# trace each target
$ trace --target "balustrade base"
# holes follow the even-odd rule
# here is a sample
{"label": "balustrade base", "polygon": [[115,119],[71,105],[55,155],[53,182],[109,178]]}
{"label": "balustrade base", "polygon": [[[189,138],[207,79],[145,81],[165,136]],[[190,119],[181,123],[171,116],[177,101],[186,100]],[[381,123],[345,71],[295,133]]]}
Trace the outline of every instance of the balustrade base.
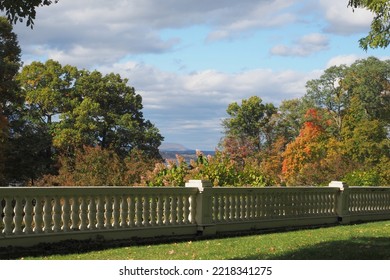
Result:
{"label": "balustrade base", "polygon": [[0,248],[4,248],[9,246],[16,247],[29,247],[43,243],[56,243],[69,240],[96,240],[103,241],[141,239],[148,238],[193,236],[196,236],[198,232],[196,225],[179,225],[181,226],[151,227],[145,227],[126,229],[100,230],[82,231],[51,233],[20,235],[0,235]]}

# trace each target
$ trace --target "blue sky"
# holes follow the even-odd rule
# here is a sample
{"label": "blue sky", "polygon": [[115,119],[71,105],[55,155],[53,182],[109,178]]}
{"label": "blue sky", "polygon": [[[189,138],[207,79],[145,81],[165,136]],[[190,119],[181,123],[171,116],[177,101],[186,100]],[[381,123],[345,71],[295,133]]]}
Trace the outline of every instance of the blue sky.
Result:
{"label": "blue sky", "polygon": [[92,70],[96,69],[104,73],[114,72],[129,79],[129,83],[143,97],[144,117],[156,125],[167,142],[179,143],[191,149],[214,150],[223,135],[222,120],[227,117],[226,108],[232,102],[237,102],[257,94],[266,102],[271,102],[278,106],[282,100],[296,98],[305,94],[305,85],[308,80],[319,77],[323,70],[333,65],[348,64],[371,55],[388,60],[388,50],[360,50],[357,40],[368,33],[372,15],[364,10],[352,10],[347,7],[347,0],[212,0],[118,0],[114,1],[92,0],[60,0],[57,4],[39,8],[33,31],[20,22],[15,27],[22,50],[22,59],[26,65],[35,60],[53,59],[62,63]]}

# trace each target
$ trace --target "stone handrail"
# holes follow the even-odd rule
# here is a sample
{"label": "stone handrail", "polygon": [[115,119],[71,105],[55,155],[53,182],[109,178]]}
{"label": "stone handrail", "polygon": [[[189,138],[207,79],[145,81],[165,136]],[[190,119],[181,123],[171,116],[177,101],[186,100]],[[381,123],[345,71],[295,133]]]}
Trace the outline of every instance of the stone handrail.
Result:
{"label": "stone handrail", "polygon": [[101,237],[108,239],[120,239],[167,236],[192,236],[197,234],[212,235],[221,232],[231,232],[247,230],[270,229],[283,227],[331,224],[390,219],[390,187],[349,187],[340,182],[332,182],[329,187],[303,187],[281,188],[277,187],[257,188],[232,188],[212,187],[208,181],[191,180],[184,188],[138,187],[60,187],[40,188],[34,187],[0,188],[0,247],[11,246],[28,246],[42,242],[54,242],[69,239],[87,239]]}

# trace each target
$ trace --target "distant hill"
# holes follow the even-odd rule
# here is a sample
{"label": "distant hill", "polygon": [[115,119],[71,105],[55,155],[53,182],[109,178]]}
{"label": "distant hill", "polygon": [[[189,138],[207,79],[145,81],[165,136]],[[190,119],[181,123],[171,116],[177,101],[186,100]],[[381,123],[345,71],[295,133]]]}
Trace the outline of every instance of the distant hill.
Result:
{"label": "distant hill", "polygon": [[[161,156],[166,160],[176,160],[176,155],[179,155],[184,157],[185,161],[189,163],[191,159],[197,160],[196,159],[196,150],[186,148],[186,147],[180,144],[174,143],[163,143],[159,148]],[[213,151],[203,151],[201,152],[205,155],[213,155],[216,153]]]}
{"label": "distant hill", "polygon": [[159,150],[163,152],[172,151],[194,151],[191,149],[189,149],[182,145],[177,143],[162,143],[160,147],[159,146]]}

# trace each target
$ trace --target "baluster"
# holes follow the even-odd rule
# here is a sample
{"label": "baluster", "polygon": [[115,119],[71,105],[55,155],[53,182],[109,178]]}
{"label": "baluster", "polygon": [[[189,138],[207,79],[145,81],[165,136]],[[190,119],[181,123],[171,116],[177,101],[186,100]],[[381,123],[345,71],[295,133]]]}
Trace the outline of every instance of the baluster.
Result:
{"label": "baluster", "polygon": [[183,215],[183,196],[181,195],[180,194],[177,198],[178,201],[177,206],[177,211],[178,221],[179,225],[183,224],[184,220]]}
{"label": "baluster", "polygon": [[136,201],[136,206],[135,204],[136,212],[136,225],[137,227],[141,227],[142,225],[142,197],[139,195],[138,194]]}
{"label": "baluster", "polygon": [[130,227],[134,227],[135,225],[135,196],[130,196],[129,201],[129,225]]}
{"label": "baluster", "polygon": [[156,196],[152,195],[151,198],[151,202],[150,217],[151,215],[150,224],[151,226],[155,226],[156,225],[157,209]]}
{"label": "baluster", "polygon": [[318,209],[317,213],[322,215],[324,212],[324,202],[323,195],[324,194],[320,193],[316,195],[318,201],[318,205],[320,205],[316,208]]}
{"label": "baluster", "polygon": [[56,232],[60,232],[61,230],[61,216],[62,214],[61,201],[60,197],[56,196],[54,197],[53,214],[53,222],[54,220],[53,231]]}
{"label": "baluster", "polygon": [[304,216],[308,216],[310,214],[310,210],[311,198],[312,200],[311,195],[306,192],[302,196],[302,215]]}
{"label": "baluster", "polygon": [[263,208],[264,204],[262,200],[262,194],[257,194],[256,196],[257,206],[257,210],[256,208],[257,212],[256,215],[257,219],[259,219],[264,218],[263,213]]}
{"label": "baluster", "polygon": [[22,227],[23,217],[23,210],[22,199],[19,197],[18,196],[15,200],[15,206],[14,227],[14,234],[18,235],[23,233]]}
{"label": "baluster", "polygon": [[104,214],[105,208],[105,200],[104,196],[100,195],[99,197],[98,195],[97,213],[97,229],[103,229],[104,227],[104,220],[105,212]]}
{"label": "baluster", "polygon": [[231,220],[230,211],[231,204],[230,202],[231,196],[227,194],[226,196],[226,200],[224,209],[224,213],[225,221],[228,222]]}
{"label": "baluster", "polygon": [[214,195],[211,200],[213,205],[212,204],[213,214],[213,222],[218,222],[219,220],[218,212],[219,210],[219,199],[218,195]]}
{"label": "baluster", "polygon": [[26,203],[24,209],[25,214],[24,217],[24,222],[25,226],[24,231],[25,233],[29,234],[33,232],[32,226],[33,218],[33,211],[32,198],[28,198],[27,196],[26,201]]}
{"label": "baluster", "polygon": [[121,212],[121,222],[120,226],[123,228],[128,226],[127,220],[129,215],[128,206],[128,200],[126,195],[122,195]]}
{"label": "baluster", "polygon": [[111,229],[112,227],[112,215],[113,211],[112,206],[112,197],[110,196],[106,196],[105,214],[105,225],[104,225],[106,229]]}
{"label": "baluster", "polygon": [[80,216],[80,208],[79,197],[75,196],[74,196],[72,200],[71,211],[71,229],[74,230],[79,230]]}
{"label": "baluster", "polygon": [[243,219],[245,220],[249,220],[249,216],[250,216],[249,212],[249,208],[248,195],[243,195],[242,197],[242,201],[243,209],[242,207]]}
{"label": "baluster", "polygon": [[197,208],[196,201],[196,197],[195,195],[191,195],[189,201],[189,212],[190,210],[189,216],[189,220],[191,223],[192,224],[196,224],[196,206]]}
{"label": "baluster", "polygon": [[70,214],[71,210],[70,205],[70,201],[69,197],[65,196],[63,199],[62,215],[62,219],[63,223],[62,229],[64,232],[68,232],[70,229]]}
{"label": "baluster", "polygon": [[13,221],[13,215],[12,198],[8,197],[7,197],[3,200],[5,200],[4,217],[3,219],[4,227],[3,234],[8,235],[12,234],[13,230],[13,225],[12,227]]}
{"label": "baluster", "polygon": [[235,208],[236,208],[235,211],[236,211],[235,215],[236,221],[239,221],[241,216],[241,200],[240,195],[236,195],[234,196]]}
{"label": "baluster", "polygon": [[252,193],[248,195],[249,203],[249,211],[250,219],[253,220],[256,218],[256,202],[257,204],[256,198],[256,194],[254,193]]}
{"label": "baluster", "polygon": [[32,223],[33,221],[33,202],[32,204],[33,199],[31,198],[26,198],[26,204],[24,207],[24,232],[27,233],[33,233]]}
{"label": "baluster", "polygon": [[142,210],[142,218],[143,220],[142,225],[146,227],[150,225],[150,221],[149,216],[150,218],[150,212],[149,197],[150,196],[146,195],[143,197]]}
{"label": "baluster", "polygon": [[88,210],[87,197],[85,196],[83,196],[79,199],[81,199],[80,212],[80,230],[82,231],[86,231],[88,228],[88,219],[87,221],[88,215]]}
{"label": "baluster", "polygon": [[218,210],[219,213],[218,214],[219,221],[224,222],[226,222],[225,209],[225,207],[226,203],[225,205],[226,196],[221,194],[220,199]]}
{"label": "baluster", "polygon": [[170,221],[169,217],[170,215],[170,197],[165,195],[164,198],[164,224],[165,226],[169,225]]}
{"label": "baluster", "polygon": [[88,215],[89,225],[89,229],[92,230],[96,229],[97,221],[97,210],[96,206],[95,197],[92,196],[91,195],[89,204],[88,209],[89,214]]}
{"label": "baluster", "polygon": [[44,231],[45,233],[49,233],[52,232],[52,224],[53,220],[52,209],[52,199],[49,197],[45,197],[44,200],[44,209],[43,207],[44,215],[43,214],[44,222]]}
{"label": "baluster", "polygon": [[325,201],[326,205],[325,212],[326,215],[330,215],[331,213],[331,205],[330,207],[331,203],[330,204],[331,200],[331,196],[330,194],[325,196]]}
{"label": "baluster", "polygon": [[170,224],[174,224],[173,225],[177,224],[177,197],[173,195],[172,197],[171,204],[171,215]]}
{"label": "baluster", "polygon": [[231,213],[232,221],[238,220],[237,219],[237,215],[238,217],[237,210],[237,202],[236,204],[237,197],[236,195],[232,195]]}
{"label": "baluster", "polygon": [[183,209],[183,223],[186,224],[190,223],[190,206],[191,208],[190,203],[191,197],[184,196]]}
{"label": "baluster", "polygon": [[272,191],[268,197],[267,206],[267,214],[268,218],[273,218],[274,208],[274,191]]}
{"label": "baluster", "polygon": [[239,197],[240,213],[240,220],[245,220],[246,212],[246,202],[245,195],[240,195]]}
{"label": "baluster", "polygon": [[280,192],[279,193],[279,209],[280,207],[279,215],[280,217],[284,217],[286,214],[286,208],[285,197],[284,193]]}
{"label": "baluster", "polygon": [[117,229],[118,228],[120,227],[120,200],[118,195],[115,195],[114,197],[113,214],[113,221],[114,219],[113,227]]}
{"label": "baluster", "polygon": [[35,201],[34,214],[35,212],[34,219],[35,226],[34,229],[34,233],[42,233],[43,231],[43,209],[42,202],[40,197],[37,197]]}

